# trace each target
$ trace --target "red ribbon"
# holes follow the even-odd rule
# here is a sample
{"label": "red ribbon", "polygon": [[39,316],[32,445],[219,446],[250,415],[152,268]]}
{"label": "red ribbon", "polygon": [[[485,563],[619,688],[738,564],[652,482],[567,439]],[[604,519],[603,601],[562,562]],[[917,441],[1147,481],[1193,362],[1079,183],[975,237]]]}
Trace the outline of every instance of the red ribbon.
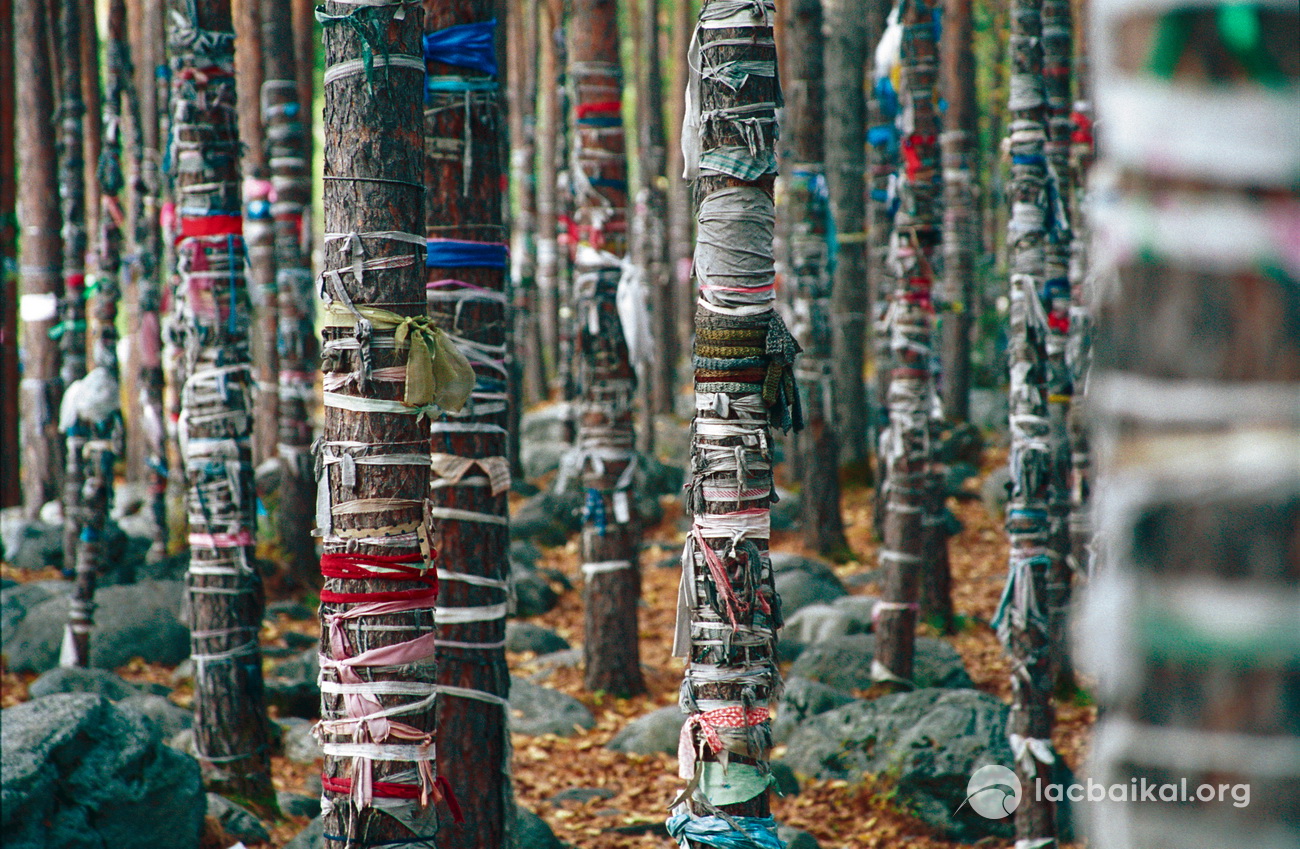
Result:
{"label": "red ribbon", "polygon": [[904,138],[902,142],[902,151],[905,161],[906,175],[912,179],[921,168],[920,147],[924,145],[933,146],[937,143],[937,136],[914,134]]}
{"label": "red ribbon", "polygon": [[[389,782],[374,782],[372,786],[373,796],[382,798],[419,799],[423,793],[420,785]],[[455,795],[450,783],[445,776],[436,776],[434,799],[446,801],[456,823],[464,823],[463,812]],[[321,775],[323,790],[346,796],[352,792],[352,778],[335,778]]]}
{"label": "red ribbon", "polygon": [[179,220],[180,226],[176,238],[177,242],[187,238],[232,235],[242,236],[242,215],[211,215],[197,217],[181,216]]}
{"label": "red ribbon", "polygon": [[586,117],[594,113],[621,113],[621,102],[617,100],[579,104],[576,108],[576,114],[579,119]]}
{"label": "red ribbon", "polygon": [[[404,555],[373,555],[342,553],[324,554],[321,559],[321,572],[324,577],[357,580],[375,579],[423,583],[423,588],[380,592],[346,593],[323,590],[320,594],[321,601],[327,603],[371,602],[416,600],[436,597],[438,593],[438,580],[435,570],[424,568],[424,556],[418,552]],[[374,567],[382,567],[384,571],[376,571]],[[432,552],[431,559],[436,559],[436,552]],[[419,568],[407,565],[419,563]]]}

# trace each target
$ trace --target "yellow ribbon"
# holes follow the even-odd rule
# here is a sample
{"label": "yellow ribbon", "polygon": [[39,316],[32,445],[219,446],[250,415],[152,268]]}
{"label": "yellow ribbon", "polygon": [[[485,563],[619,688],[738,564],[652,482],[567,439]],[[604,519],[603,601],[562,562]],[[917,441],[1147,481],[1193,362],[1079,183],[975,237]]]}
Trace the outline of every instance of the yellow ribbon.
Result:
{"label": "yellow ribbon", "polygon": [[[468,360],[441,329],[426,316],[403,316],[374,306],[358,305],[354,309],[378,330],[393,330],[395,348],[409,347],[406,370],[403,404],[410,407],[422,407],[432,403],[451,412],[462,410],[471,393],[475,382],[475,375]],[[339,323],[335,326],[356,327],[356,315],[342,305],[328,304],[327,310]]]}

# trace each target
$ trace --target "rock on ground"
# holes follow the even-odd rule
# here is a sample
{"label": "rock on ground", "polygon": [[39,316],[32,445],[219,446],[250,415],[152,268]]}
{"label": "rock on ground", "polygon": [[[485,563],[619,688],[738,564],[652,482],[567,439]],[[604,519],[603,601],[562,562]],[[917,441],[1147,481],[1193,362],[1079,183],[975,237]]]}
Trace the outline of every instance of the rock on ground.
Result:
{"label": "rock on ground", "polygon": [[106,670],[75,667],[55,667],[41,675],[30,684],[28,690],[29,698],[34,699],[56,694],[77,692],[97,694],[112,701],[117,701],[141,694],[140,690],[114,673]]}
{"label": "rock on ground", "polygon": [[781,660],[793,660],[809,645],[849,635],[872,632],[873,627],[871,612],[877,600],[870,596],[850,596],[839,597],[829,604],[813,604],[799,609],[789,616],[780,632],[778,650]]}
{"label": "rock on ground", "polygon": [[615,751],[641,754],[663,753],[676,754],[679,737],[685,718],[678,706],[671,705],[651,712],[635,719],[616,734],[605,747]]}
{"label": "rock on ground", "polygon": [[785,616],[789,617],[809,605],[828,604],[848,594],[841,582],[832,574],[829,579],[823,576],[799,570],[777,573],[774,580],[775,587],[781,599],[781,607]]}
{"label": "rock on ground", "polygon": [[1008,707],[990,695],[971,689],[942,689],[932,688],[882,697],[873,701],[859,700],[802,722],[789,741],[786,760],[796,771],[817,778],[856,781],[869,774],[893,777],[900,805],[955,840],[972,841],[988,835],[1008,836],[1010,832],[1006,823],[987,820],[967,808],[955,813],[965,798],[968,778],[980,765],[1013,763],[1006,735]]}
{"label": "rock on ground", "polygon": [[778,825],[777,837],[786,843],[786,849],[820,849],[820,844],[812,834],[787,825]]}
{"label": "rock on ground", "polygon": [[208,793],[206,797],[207,807],[207,814],[216,818],[228,836],[241,841],[256,842],[265,842],[270,840],[270,835],[264,824],[251,812],[230,800],[215,793]]}
{"label": "rock on ground", "polygon": [[539,656],[571,648],[569,642],[552,630],[532,623],[509,621],[506,625],[505,650],[513,652],[533,652]]}
{"label": "rock on ground", "polygon": [[287,759],[295,763],[310,764],[323,757],[323,751],[315,737],[311,733],[314,723],[297,717],[287,717],[275,720],[282,732],[281,743],[282,752]]}
{"label": "rock on ground", "polygon": [[573,736],[577,729],[587,730],[595,726],[595,719],[589,710],[575,699],[559,691],[538,685],[519,677],[511,676],[509,701],[510,727],[512,732],[530,735],[554,734],[558,736]]}
{"label": "rock on ground", "polygon": [[284,845],[283,849],[321,849],[324,845],[324,828],[323,819],[318,815],[297,835]]}
{"label": "rock on ground", "polygon": [[[105,587],[96,593],[95,625],[90,637],[91,667],[111,670],[125,664],[134,657],[173,666],[188,656],[190,647],[189,631],[178,618],[185,586],[181,581],[143,581],[135,584]],[[15,672],[42,672],[56,666],[68,614],[69,583],[57,588],[49,586],[52,582],[40,582],[40,588],[23,592],[21,587],[5,590],[3,650],[9,669]]]}
{"label": "rock on ground", "polygon": [[117,708],[145,717],[155,725],[164,740],[170,739],[182,731],[193,727],[193,716],[191,712],[177,705],[160,695],[140,693],[127,698],[117,703]]}
{"label": "rock on ground", "polygon": [[310,648],[276,666],[265,680],[265,689],[268,705],[273,706],[284,716],[314,718],[319,715],[320,697],[316,681],[319,671],[319,651],[315,648]]}
{"label": "rock on ground", "polygon": [[565,849],[565,844],[560,842],[549,825],[539,816],[521,805],[516,805],[516,816],[510,842],[515,849]]}
{"label": "rock on ground", "polygon": [[198,762],[163,745],[157,728],[139,716],[118,709],[101,696],[84,693],[58,694],[20,704],[0,713],[0,827],[6,849],[100,846],[116,849],[197,849],[206,807]]}
{"label": "rock on ground", "polygon": [[[864,689],[872,685],[871,668],[875,638],[869,634],[859,634],[827,640],[809,647],[797,658],[789,673],[791,677],[803,677],[843,690]],[[936,638],[918,637],[915,644],[914,667],[914,679],[918,687],[970,688],[974,685],[965,669],[959,654],[948,642]]]}
{"label": "rock on ground", "polygon": [[788,740],[800,724],[810,718],[838,708],[853,701],[854,697],[848,692],[802,677],[789,677],[785,683],[785,688],[778,705],[775,719],[772,724],[773,741],[778,744]]}

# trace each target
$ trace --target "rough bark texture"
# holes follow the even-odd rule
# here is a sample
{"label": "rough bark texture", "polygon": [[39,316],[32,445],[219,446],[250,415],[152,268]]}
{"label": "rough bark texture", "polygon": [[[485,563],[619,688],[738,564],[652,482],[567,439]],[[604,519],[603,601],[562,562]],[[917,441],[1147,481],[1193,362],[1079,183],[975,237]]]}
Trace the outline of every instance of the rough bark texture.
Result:
{"label": "rough bark texture", "polygon": [[943,279],[937,300],[943,307],[940,325],[942,374],[940,389],[944,419],[953,424],[969,420],[971,318],[975,297],[974,278],[979,247],[980,225],[976,196],[976,147],[978,139],[975,61],[973,47],[972,0],[945,0],[941,52],[942,87],[947,105],[941,138],[944,190]]}
{"label": "rough bark texture", "polygon": [[[1009,730],[1017,755],[1015,769],[1023,787],[1032,785],[1040,765],[1050,760],[1053,717],[1049,613],[1044,604],[1052,538],[1048,512],[1053,483],[1048,401],[1047,324],[1040,294],[1045,279],[1044,246],[1049,237],[1048,176],[1045,164],[1046,115],[1042,79],[1041,0],[1018,0],[1012,5],[1010,46],[1011,78],[1009,145],[1012,159],[1009,198],[1008,256],[1010,265],[1010,323],[1008,349],[1010,372],[1010,495],[1007,507],[1007,528],[1010,538],[1009,578],[994,624],[1012,659],[1013,702]],[[1015,813],[1016,839],[1056,845],[1055,803],[1026,793]]]}
{"label": "rough bark texture", "polygon": [[102,109],[100,84],[100,47],[96,17],[96,0],[79,0],[82,24],[80,34],[81,97],[88,120],[83,123],[83,162],[87,164],[83,171],[86,230],[88,240],[93,234],[96,238],[101,228],[100,215],[101,205],[98,181],[95,174],[95,165],[99,160],[101,148],[101,129],[99,117]]}
{"label": "rough bark texture", "polygon": [[49,335],[59,320],[56,302],[62,291],[61,268],[62,242],[55,139],[54,93],[50,61],[50,33],[45,3],[34,0],[14,0],[16,78],[26,81],[18,90],[17,160],[23,179],[19,187],[19,210],[22,223],[19,271],[24,305],[22,408],[29,412],[22,420],[24,513],[34,518],[45,503],[59,496],[63,465],[63,444],[58,434],[58,414],[63,388],[59,367],[60,351]]}
{"label": "rough bark texture", "polygon": [[[779,693],[780,681],[773,654],[780,614],[767,549],[773,491],[771,422],[789,428],[797,414],[792,365],[797,346],[772,308],[774,284],[772,176],[776,170],[774,111],[780,100],[773,33],[775,6],[710,0],[702,9],[694,67],[704,69],[689,85],[698,96],[684,131],[703,153],[686,161],[699,201],[695,272],[700,284],[694,355],[696,416],[693,423],[692,466],[687,505],[693,518],[684,556],[675,653],[688,659],[681,706],[688,715],[679,774],[690,782],[667,825],[672,837],[694,844],[716,810],[731,816],[729,826],[774,839],[766,789],[771,730],[766,705]],[[751,74],[734,89],[722,80],[726,64],[735,61],[761,62],[765,73]],[[723,747],[731,754],[726,787],[716,764]],[[701,123],[701,112],[720,116]],[[725,25],[704,27],[711,20]]]}
{"label": "rough bark texture", "polygon": [[1292,129],[1300,119],[1300,12],[1291,4],[1142,7],[1094,4],[1093,33],[1140,33],[1129,42],[1095,43],[1099,147],[1116,179],[1093,218],[1108,286],[1096,299],[1098,333],[1088,403],[1097,445],[1097,529],[1103,557],[1089,594],[1079,652],[1098,681],[1104,711],[1093,749],[1097,781],[1183,784],[1201,800],[1178,805],[1142,802],[1091,806],[1093,841],[1119,849],[1200,845],[1289,846],[1300,844],[1300,733],[1295,706],[1300,698],[1300,570],[1300,267],[1279,224],[1300,214],[1300,152]]}
{"label": "rough bark texture", "polygon": [[518,463],[518,427],[515,421],[524,405],[537,403],[547,397],[546,370],[542,355],[536,284],[537,262],[536,151],[540,6],[539,0],[512,0],[508,16],[510,46],[507,53],[510,65],[509,144],[510,181],[516,200],[511,227],[511,278],[515,302],[513,327],[523,402],[511,408],[511,461],[517,477],[523,469]]}
{"label": "rough bark texture", "polygon": [[[418,4],[362,6],[330,1],[324,5],[325,95],[325,273],[331,320],[324,329],[325,427],[318,464],[330,512],[318,516],[325,552],[321,569],[328,579],[322,594],[322,725],[325,754],[324,831],[328,848],[398,841],[431,848],[440,788],[434,784],[435,683],[433,587],[421,551],[427,539],[427,511],[429,430],[418,409],[401,403],[413,386],[406,376],[421,377],[411,343],[396,347],[398,326],[427,336],[424,227],[423,12]],[[349,304],[358,309],[383,309],[403,322],[360,323]],[[408,564],[395,573],[372,557],[405,557]],[[362,720],[387,709],[395,711],[386,728]],[[398,608],[370,608],[395,592]],[[373,777],[373,802],[364,788]]]}
{"label": "rough bark texture", "polygon": [[17,232],[15,174],[16,170],[15,151],[16,136],[15,117],[16,86],[14,82],[15,19],[12,0],[0,0],[0,78],[7,81],[0,88],[0,400],[0,507],[20,506],[22,502],[20,474],[19,413],[19,368],[17,326],[18,309]]}
{"label": "rough bark texture", "polygon": [[885,487],[886,463],[879,437],[888,425],[886,404],[891,363],[890,345],[885,318],[889,303],[889,289],[892,277],[887,260],[892,221],[889,186],[898,161],[898,135],[896,125],[896,97],[886,96],[894,89],[887,72],[889,66],[882,60],[880,42],[885,32],[890,6],[889,0],[869,0],[866,21],[868,32],[867,42],[873,54],[874,69],[867,107],[867,271],[872,361],[870,388],[868,399],[870,436],[876,483],[873,516],[876,533],[883,538],[885,521]]}
{"label": "rough bark texture", "polygon": [[881,557],[886,579],[875,627],[877,636],[873,671],[878,679],[910,687],[920,574],[946,563],[939,555],[940,540],[931,538],[940,531],[935,519],[936,498],[933,488],[942,481],[934,466],[930,416],[934,387],[931,360],[933,345],[933,287],[937,277],[940,253],[942,203],[938,148],[938,113],[935,105],[938,59],[932,19],[936,8],[931,3],[909,2],[902,18],[899,142],[903,158],[889,259],[893,268],[895,286],[887,322],[891,348],[888,393],[889,426],[882,439],[886,512]]}
{"label": "rough bark texture", "polygon": [[[84,139],[83,128],[85,113],[82,85],[81,39],[83,0],[61,0],[58,4],[58,53],[61,59],[58,116],[59,196],[61,200],[63,235],[63,292],[60,300],[59,323],[52,331],[59,338],[61,359],[60,375],[65,389],[86,375],[85,257],[88,243],[86,228]],[[86,436],[76,427],[65,432],[64,476],[62,501],[64,518],[64,573],[73,571],[80,528],[83,519],[81,490],[84,477],[82,450]]]}
{"label": "rough bark texture", "polygon": [[[313,437],[312,415],[315,404],[315,363],[319,354],[314,319],[314,280],[311,272],[309,207],[311,199],[311,141],[307,134],[311,100],[302,101],[296,77],[298,64],[292,51],[281,48],[292,41],[292,0],[262,0],[262,42],[277,47],[264,53],[264,76],[260,98],[271,187],[269,212],[274,221],[276,335],[274,339],[278,362],[278,444],[274,452],[279,460],[280,478],[276,513],[279,551],[291,584],[315,588],[319,580],[316,546],[311,537],[315,495],[310,448]],[[269,312],[271,306],[264,302],[262,309]]]}
{"label": "rough bark texture", "polygon": [[832,369],[835,404],[834,420],[840,440],[838,462],[860,480],[865,476],[870,449],[870,422],[865,377],[869,300],[866,257],[865,168],[866,103],[864,62],[869,60],[868,24],[865,18],[871,0],[827,0],[823,4],[825,24],[825,161],[829,200],[836,231],[836,247],[831,298]]}
{"label": "rough bark texture", "polygon": [[542,358],[547,379],[553,386],[559,372],[558,313],[559,253],[556,239],[558,206],[556,175],[558,160],[557,140],[560,133],[559,88],[557,53],[557,39],[561,35],[562,5],[552,0],[539,0],[542,6],[539,39],[539,85],[541,93],[537,126],[537,182],[535,192],[537,218],[536,261],[537,317]]}
{"label": "rough bark texture", "polygon": [[627,167],[621,111],[622,73],[619,57],[616,6],[614,0],[575,0],[569,47],[569,73],[573,108],[570,183],[575,186],[577,245],[574,270],[574,338],[578,356],[577,445],[569,460],[572,473],[580,475],[585,498],[582,555],[584,567],[585,679],[586,688],[627,697],[645,691],[640,665],[638,631],[640,522],[634,499],[635,436],[633,418],[636,378],[615,299],[620,283],[622,257],[627,248]]}
{"label": "rough bark texture", "polygon": [[825,166],[823,51],[821,0],[799,0],[784,5],[786,43],[790,45],[784,73],[789,83],[786,112],[792,175],[788,179],[788,220],[786,224],[795,319],[793,331],[806,351],[797,377],[805,395],[808,426],[799,441],[803,537],[806,545],[821,554],[843,553],[847,548],[840,508],[838,427],[835,418],[832,287],[834,223],[832,219]]}
{"label": "rough bark texture", "polygon": [[248,346],[249,316],[240,221],[239,143],[233,60],[234,37],[228,0],[177,1],[170,8],[168,39],[172,57],[173,107],[170,148],[178,203],[177,296],[186,378],[180,393],[189,534],[190,562],[187,578],[194,674],[195,744],[210,783],[263,808],[273,808],[268,730],[258,637],[264,603],[262,581],[254,566],[255,501],[251,450],[253,386]]}
{"label": "rough bark texture", "polygon": [[[437,680],[442,689],[437,727],[438,769],[452,781],[466,821],[440,834],[442,849],[476,849],[506,845],[513,814],[508,713],[509,672],[503,648],[509,569],[507,425],[509,421],[506,361],[510,309],[506,299],[506,259],[501,248],[495,257],[464,265],[448,260],[428,269],[428,302],[431,319],[474,355],[475,387],[470,403],[456,415],[440,415],[432,424],[431,499],[440,541],[439,652]],[[424,180],[428,190],[424,226],[430,238],[499,245],[504,242],[501,143],[507,131],[495,79],[483,70],[440,62],[427,52],[431,90],[426,94]],[[426,2],[425,32],[492,20],[494,8],[491,0]],[[490,46],[476,57],[503,59]]]}
{"label": "rough bark texture", "polygon": [[691,339],[695,309],[691,277],[692,241],[692,211],[690,184],[682,178],[684,163],[681,147],[681,138],[685,93],[689,72],[685,59],[693,25],[692,2],[671,3],[671,48],[669,52],[672,58],[669,103],[668,185],[667,204],[669,273],[676,295],[678,337],[682,347]]}

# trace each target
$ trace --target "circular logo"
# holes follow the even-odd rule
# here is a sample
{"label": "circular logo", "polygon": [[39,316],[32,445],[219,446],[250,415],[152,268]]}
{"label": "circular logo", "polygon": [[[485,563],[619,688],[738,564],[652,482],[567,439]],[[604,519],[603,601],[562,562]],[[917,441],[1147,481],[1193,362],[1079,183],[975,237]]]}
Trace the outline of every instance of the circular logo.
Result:
{"label": "circular logo", "polygon": [[975,812],[988,819],[1001,819],[1012,814],[1016,809],[1022,797],[1021,783],[1013,770],[999,765],[986,765],[976,770],[969,779],[967,786],[967,796],[962,805],[968,804]]}

